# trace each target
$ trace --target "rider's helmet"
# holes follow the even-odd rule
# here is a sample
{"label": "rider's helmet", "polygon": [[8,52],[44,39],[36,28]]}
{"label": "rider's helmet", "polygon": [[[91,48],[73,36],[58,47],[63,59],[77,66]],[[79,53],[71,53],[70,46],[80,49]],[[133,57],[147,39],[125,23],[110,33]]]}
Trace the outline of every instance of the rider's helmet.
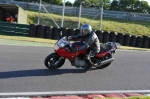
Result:
{"label": "rider's helmet", "polygon": [[81,34],[84,36],[88,35],[92,32],[92,28],[89,24],[85,24],[81,26]]}

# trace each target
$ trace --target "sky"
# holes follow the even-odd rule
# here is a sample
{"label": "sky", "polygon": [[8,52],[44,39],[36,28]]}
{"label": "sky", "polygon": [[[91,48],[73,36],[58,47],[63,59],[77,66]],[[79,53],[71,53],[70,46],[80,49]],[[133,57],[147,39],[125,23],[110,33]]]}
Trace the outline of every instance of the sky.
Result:
{"label": "sky", "polygon": [[[70,1],[72,3],[76,0],[67,0],[65,1]],[[150,0],[145,0],[143,1],[147,1],[149,4],[150,6]],[[112,1],[113,0],[111,0],[111,1]]]}

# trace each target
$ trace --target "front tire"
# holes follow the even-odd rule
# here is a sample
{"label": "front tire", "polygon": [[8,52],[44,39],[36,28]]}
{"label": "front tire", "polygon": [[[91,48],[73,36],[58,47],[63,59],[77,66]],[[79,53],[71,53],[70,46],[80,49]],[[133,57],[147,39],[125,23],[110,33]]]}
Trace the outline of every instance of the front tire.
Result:
{"label": "front tire", "polygon": [[61,59],[59,63],[57,65],[53,65],[58,61],[59,61],[60,56],[59,56],[55,53],[53,53],[51,54],[46,57],[44,62],[46,67],[49,69],[58,69],[59,68],[64,64],[65,60],[66,59]]}

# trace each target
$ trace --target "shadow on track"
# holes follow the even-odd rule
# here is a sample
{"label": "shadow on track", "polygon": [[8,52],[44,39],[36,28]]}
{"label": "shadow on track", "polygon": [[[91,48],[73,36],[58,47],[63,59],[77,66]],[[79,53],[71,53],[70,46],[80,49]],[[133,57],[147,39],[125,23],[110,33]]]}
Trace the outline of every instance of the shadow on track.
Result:
{"label": "shadow on track", "polygon": [[[58,69],[54,70],[42,69],[34,69],[32,70],[24,70],[14,71],[0,72],[0,79],[10,78],[21,77],[36,76],[49,76],[60,75],[70,73],[74,74],[72,73],[87,73],[82,69]],[[94,69],[89,69],[92,70]]]}

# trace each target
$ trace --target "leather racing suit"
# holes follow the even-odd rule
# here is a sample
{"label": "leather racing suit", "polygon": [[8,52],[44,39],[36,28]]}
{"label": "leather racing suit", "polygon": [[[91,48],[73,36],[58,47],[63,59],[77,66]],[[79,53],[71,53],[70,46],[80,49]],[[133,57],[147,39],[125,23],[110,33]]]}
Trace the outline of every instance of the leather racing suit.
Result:
{"label": "leather racing suit", "polygon": [[73,41],[74,40],[78,39],[82,39],[80,40],[84,43],[76,50],[80,51],[78,50],[83,50],[89,48],[90,50],[88,54],[86,55],[84,59],[90,64],[90,67],[94,64],[90,61],[89,61],[91,57],[93,57],[100,52],[100,43],[98,38],[96,34],[94,34],[96,33],[92,31],[90,34],[86,35],[78,34],[80,35],[72,36]]}

